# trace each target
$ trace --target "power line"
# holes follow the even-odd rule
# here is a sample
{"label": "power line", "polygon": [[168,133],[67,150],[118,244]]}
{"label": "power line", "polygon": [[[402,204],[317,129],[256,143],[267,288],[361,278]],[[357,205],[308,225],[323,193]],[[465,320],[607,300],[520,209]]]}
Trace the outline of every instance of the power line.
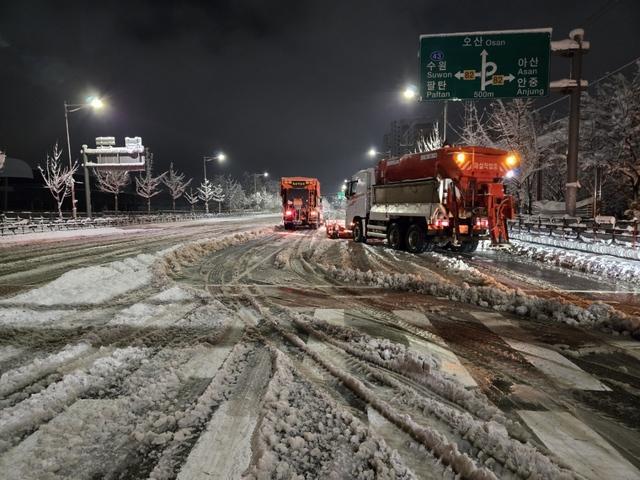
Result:
{"label": "power line", "polygon": [[[593,86],[633,64],[640,61],[640,56],[639,56],[623,65],[610,72],[607,72],[606,74],[594,81],[589,84],[588,88],[591,88]],[[534,112],[538,112],[546,108],[569,98],[568,94],[563,96],[557,99],[534,110]]]}
{"label": "power line", "polygon": [[608,0],[602,7],[589,16],[581,23],[580,22],[580,27],[584,28],[592,24],[620,2],[620,0]]}

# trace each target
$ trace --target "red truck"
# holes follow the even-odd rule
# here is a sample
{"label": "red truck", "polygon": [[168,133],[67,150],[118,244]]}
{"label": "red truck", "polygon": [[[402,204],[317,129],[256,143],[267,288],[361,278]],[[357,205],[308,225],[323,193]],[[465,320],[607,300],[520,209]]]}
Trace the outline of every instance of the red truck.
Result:
{"label": "red truck", "polygon": [[281,180],[281,194],[283,213],[283,221],[285,229],[293,229],[300,226],[305,226],[316,230],[322,222],[322,215],[320,191],[320,183],[318,179],[306,177],[283,177]]}
{"label": "red truck", "polygon": [[[430,152],[417,153],[381,160],[376,167],[357,172],[348,183],[346,193],[347,201],[345,225],[356,242],[364,242],[369,238],[386,239],[390,247],[417,253],[437,247],[451,248],[458,251],[471,252],[477,248],[479,240],[489,239],[493,245],[508,243],[507,220],[514,216],[513,199],[505,193],[504,180],[513,176],[521,160],[516,153],[486,147],[466,146],[462,147],[446,147]],[[326,230],[331,237],[341,236],[340,225]]]}

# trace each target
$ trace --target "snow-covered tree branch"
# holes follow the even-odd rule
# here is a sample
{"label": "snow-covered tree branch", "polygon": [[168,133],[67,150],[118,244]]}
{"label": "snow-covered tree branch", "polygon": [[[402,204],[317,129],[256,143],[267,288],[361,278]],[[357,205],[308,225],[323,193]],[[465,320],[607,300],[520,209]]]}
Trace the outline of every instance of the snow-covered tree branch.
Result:
{"label": "snow-covered tree branch", "polygon": [[173,163],[171,163],[170,168],[167,175],[163,179],[164,183],[169,190],[170,195],[172,199],[172,210],[176,211],[175,210],[176,206],[176,200],[182,196],[185,192],[187,186],[191,183],[192,179],[187,180],[184,174],[176,172],[173,168]]}
{"label": "snow-covered tree branch", "polygon": [[63,166],[60,158],[62,154],[62,150],[58,146],[57,141],[51,154],[47,153],[45,169],[38,165],[38,168],[48,189],[56,202],[59,218],[62,219],[62,205],[65,198],[70,194],[73,181],[73,175],[77,170],[79,166],[75,162],[72,167]]}
{"label": "snow-covered tree branch", "polygon": [[199,196],[197,191],[194,193],[192,189],[190,188],[189,192],[185,192],[184,195],[185,198],[190,205],[191,208],[191,212],[195,211],[194,210],[195,205],[199,200]]}
{"label": "snow-covered tree branch", "polygon": [[155,196],[161,192],[160,185],[162,184],[163,178],[166,174],[166,172],[158,176],[154,177],[151,172],[150,167],[145,173],[145,174],[135,178],[136,186],[136,191],[139,196],[146,199],[147,203],[147,212],[150,213],[150,204],[151,198]]}
{"label": "snow-covered tree branch", "polygon": [[114,194],[114,210],[117,212],[119,208],[118,203],[119,194],[121,193],[125,186],[129,184],[130,180],[129,172],[125,170],[111,170],[93,169],[98,183],[98,189],[102,192]]}

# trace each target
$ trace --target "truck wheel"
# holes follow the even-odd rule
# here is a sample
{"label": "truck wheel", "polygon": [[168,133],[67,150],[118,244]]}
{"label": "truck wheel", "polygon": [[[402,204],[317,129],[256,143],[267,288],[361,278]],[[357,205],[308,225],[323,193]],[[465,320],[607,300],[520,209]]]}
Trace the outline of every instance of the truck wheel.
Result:
{"label": "truck wheel", "polygon": [[364,235],[362,224],[362,220],[357,220],[354,225],[353,228],[353,236],[354,242],[362,243],[366,243],[366,239]]}
{"label": "truck wheel", "polygon": [[409,226],[406,234],[406,238],[405,242],[407,250],[412,253],[422,253],[425,249],[426,242],[425,239],[426,235],[423,227],[418,224],[414,223]]}
{"label": "truck wheel", "polygon": [[396,250],[404,250],[405,245],[404,241],[405,239],[400,223],[394,222],[389,225],[387,232],[387,239],[388,245],[392,248]]}

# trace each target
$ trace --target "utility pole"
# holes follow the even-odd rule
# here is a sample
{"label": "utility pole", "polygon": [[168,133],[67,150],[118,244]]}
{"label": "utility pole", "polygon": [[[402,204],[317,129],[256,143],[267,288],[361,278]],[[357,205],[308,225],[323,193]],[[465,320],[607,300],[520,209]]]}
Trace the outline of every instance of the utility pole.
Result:
{"label": "utility pole", "polygon": [[567,160],[567,176],[565,196],[566,213],[571,216],[575,216],[576,212],[577,191],[579,187],[578,174],[579,133],[581,92],[587,87],[588,82],[582,79],[582,57],[590,48],[589,42],[584,40],[584,29],[573,29],[569,34],[569,39],[551,42],[551,52],[571,59],[571,65],[570,78],[551,82],[549,89],[570,95],[570,103]]}

